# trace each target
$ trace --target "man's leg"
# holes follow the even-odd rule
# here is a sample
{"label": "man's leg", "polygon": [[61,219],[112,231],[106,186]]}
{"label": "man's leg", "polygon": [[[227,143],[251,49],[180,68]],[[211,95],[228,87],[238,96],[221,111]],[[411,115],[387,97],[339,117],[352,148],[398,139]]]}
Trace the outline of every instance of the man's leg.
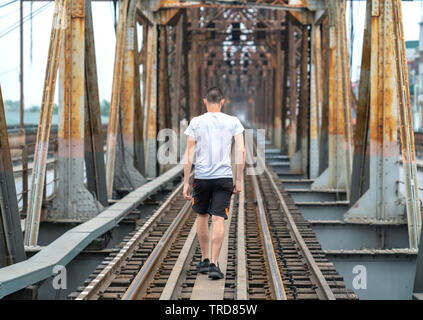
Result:
{"label": "man's leg", "polygon": [[214,216],[213,214],[212,219],[213,228],[212,237],[212,256],[211,263],[217,264],[222,244],[224,236],[224,218],[219,216]]}
{"label": "man's leg", "polygon": [[197,236],[199,241],[202,254],[202,261],[207,258],[208,258],[209,252],[209,232],[208,223],[209,215],[207,214],[197,214]]}

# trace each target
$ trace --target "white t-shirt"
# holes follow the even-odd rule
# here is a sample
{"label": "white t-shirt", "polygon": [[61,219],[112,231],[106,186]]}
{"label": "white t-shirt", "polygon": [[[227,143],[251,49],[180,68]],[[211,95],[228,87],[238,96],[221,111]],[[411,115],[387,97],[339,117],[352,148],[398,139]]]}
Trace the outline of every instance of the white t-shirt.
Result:
{"label": "white t-shirt", "polygon": [[195,158],[195,178],[200,179],[232,178],[231,159],[230,155],[231,151],[232,137],[244,131],[242,124],[237,117],[228,115],[220,112],[208,112],[193,118],[184,133],[189,136],[193,137],[196,141]]}

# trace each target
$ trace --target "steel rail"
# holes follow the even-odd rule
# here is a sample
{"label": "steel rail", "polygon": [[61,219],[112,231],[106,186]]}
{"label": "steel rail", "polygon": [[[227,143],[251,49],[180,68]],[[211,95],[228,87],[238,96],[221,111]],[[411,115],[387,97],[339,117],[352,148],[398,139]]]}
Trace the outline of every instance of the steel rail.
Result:
{"label": "steel rail", "polygon": [[262,232],[267,259],[271,276],[271,280],[273,287],[274,292],[277,300],[287,300],[286,294],[279,268],[273,245],[264,207],[262,196],[258,184],[257,179],[255,175],[252,175],[252,180],[257,202],[257,207],[259,215],[260,228]]}
{"label": "steel rail", "polygon": [[336,300],[336,299],[330,287],[317,264],[306,244],[298,229],[291,213],[278,187],[275,182],[273,177],[264,162],[260,155],[258,153],[257,159],[262,162],[263,167],[265,172],[274,191],[280,203],[285,214],[288,226],[291,230],[296,242],[299,246],[312,272],[312,276],[317,284],[316,292],[319,298],[319,299],[332,300]]}
{"label": "steel rail", "polygon": [[[260,228],[261,230],[264,242],[264,247],[266,254],[266,259],[268,263],[271,278],[270,279],[272,283],[274,293],[277,300],[287,300],[285,289],[283,284],[283,280],[280,272],[272,241],[271,235],[268,224],[266,216],[266,212],[264,207],[263,200],[258,183],[256,175],[252,175],[251,177],[256,198]],[[247,155],[251,160],[251,156],[249,148],[247,148]]]}
{"label": "steel rail", "polygon": [[175,233],[183,223],[187,219],[185,219],[190,211],[192,205],[192,201],[187,201],[183,207],[179,212],[177,216],[173,221],[164,234],[150,255],[125,293],[122,298],[122,300],[137,300],[137,299],[150,278],[152,274],[156,269],[154,267],[163,255],[170,244],[171,240]]}
{"label": "steel rail", "polygon": [[144,237],[149,229],[153,225],[169,206],[171,203],[181,191],[183,187],[183,182],[173,191],[165,201],[145,223],[131,238],[113,259],[109,263],[90,283],[79,295],[75,300],[88,300],[93,298],[105,284],[111,280],[111,277],[115,271],[121,264],[136,248],[139,243]]}

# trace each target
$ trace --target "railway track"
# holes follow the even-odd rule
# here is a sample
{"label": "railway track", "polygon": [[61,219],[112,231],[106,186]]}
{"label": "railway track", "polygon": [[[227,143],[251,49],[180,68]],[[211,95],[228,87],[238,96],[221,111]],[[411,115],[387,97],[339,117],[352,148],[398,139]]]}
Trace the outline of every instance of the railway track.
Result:
{"label": "railway track", "polygon": [[262,175],[245,175],[241,193],[232,197],[229,218],[225,224],[225,235],[219,260],[221,268],[225,275],[225,279],[214,281],[208,280],[207,275],[197,274],[195,266],[201,258],[201,253],[196,236],[196,214],[191,207],[191,202],[183,199],[181,183],[148,221],[137,230],[124,239],[120,246],[100,265],[78,290],[68,297],[74,299],[121,299],[126,300],[149,299],[196,299],[235,300],[240,299],[265,300],[322,299],[326,300],[343,299],[358,299],[353,291],[346,288],[342,278],[336,271],[332,263],[327,260],[308,222],[304,220],[280,181],[270,168],[266,168]]}

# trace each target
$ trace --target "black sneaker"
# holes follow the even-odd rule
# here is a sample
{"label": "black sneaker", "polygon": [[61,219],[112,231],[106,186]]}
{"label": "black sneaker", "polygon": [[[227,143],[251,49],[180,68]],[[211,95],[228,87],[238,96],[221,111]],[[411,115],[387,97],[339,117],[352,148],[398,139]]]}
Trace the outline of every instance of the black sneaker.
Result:
{"label": "black sneaker", "polygon": [[196,267],[197,271],[197,272],[205,274],[209,272],[209,270],[210,262],[208,258],[207,258],[202,261],[199,262]]}
{"label": "black sneaker", "polygon": [[209,274],[208,273],[208,278],[213,279],[215,280],[224,278],[224,274],[221,271],[218,264],[217,267],[214,263],[210,263]]}

